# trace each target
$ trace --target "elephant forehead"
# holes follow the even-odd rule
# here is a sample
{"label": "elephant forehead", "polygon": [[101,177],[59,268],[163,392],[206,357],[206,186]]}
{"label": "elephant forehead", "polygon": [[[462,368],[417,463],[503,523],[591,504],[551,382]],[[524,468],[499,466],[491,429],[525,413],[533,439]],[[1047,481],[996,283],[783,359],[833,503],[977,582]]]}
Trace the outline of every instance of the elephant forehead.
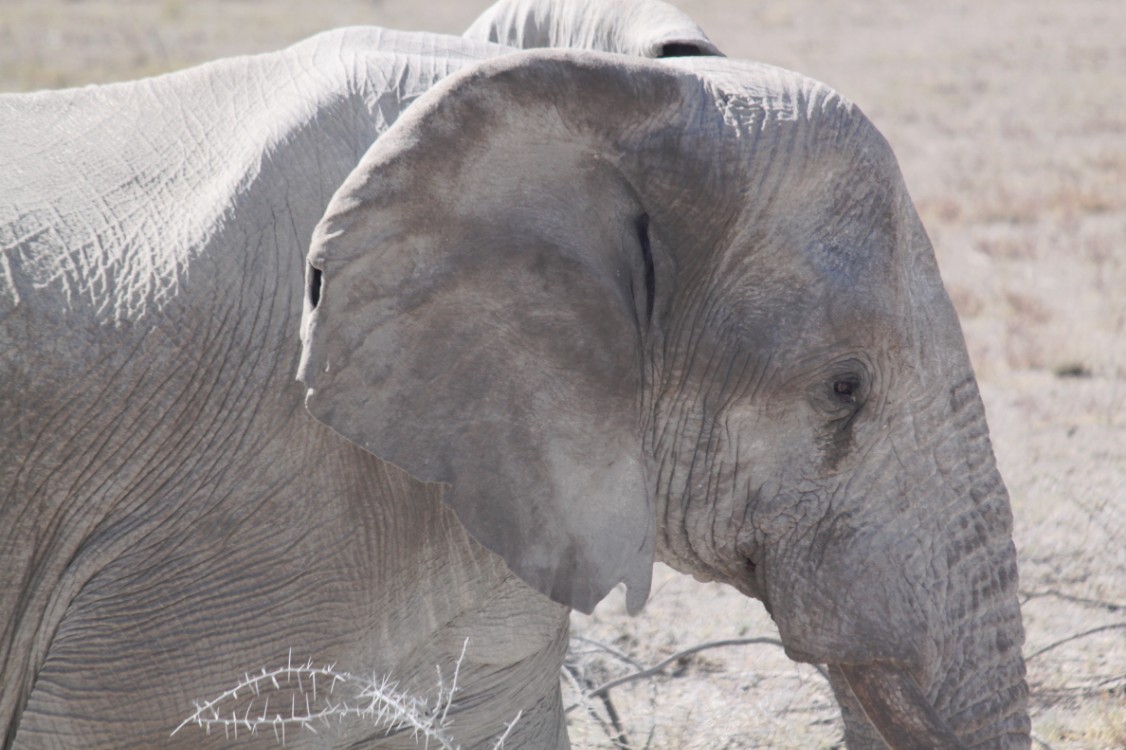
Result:
{"label": "elephant forehead", "polygon": [[[828,248],[797,247],[776,256],[762,268],[743,267],[743,273],[716,274],[713,289],[703,296],[708,302],[697,322],[705,344],[702,350],[722,352],[724,357],[750,357],[750,362],[771,363],[771,367],[783,371],[817,365],[865,351],[877,356],[880,351],[902,348],[912,331],[906,296],[895,286],[898,275],[884,270],[865,274],[848,267],[849,261],[830,258],[812,261],[809,255],[839,252]],[[842,270],[833,266],[834,262],[846,267]]]}
{"label": "elephant forehead", "polygon": [[805,204],[810,215],[792,223],[786,240],[790,250],[816,275],[817,280],[839,293],[847,295],[850,290],[862,291],[865,286],[874,283],[889,286],[895,282],[894,267],[900,235],[895,208],[894,188],[887,180],[871,175],[851,175],[845,179],[818,181]]}
{"label": "elephant forehead", "polygon": [[896,270],[904,255],[894,192],[886,182],[828,178],[807,182],[790,191],[778,191],[782,202],[774,211],[746,222],[724,249],[715,278],[733,296],[753,306],[818,302],[823,307],[853,306],[859,309],[888,310],[899,297],[900,273]]}
{"label": "elephant forehead", "polygon": [[[832,283],[854,286],[865,277],[888,273],[898,240],[905,190],[891,147],[859,109],[825,85],[790,71],[742,61],[696,59],[677,63],[692,68],[700,77],[719,117],[704,118],[692,132],[699,137],[690,147],[697,160],[706,160],[701,188],[715,193],[702,209],[704,224],[726,225],[726,238],[717,242],[719,268],[737,278],[747,275],[746,264],[805,276],[805,284]],[[707,217],[733,208],[733,214],[709,224]],[[737,203],[724,198],[733,194],[741,198]]]}

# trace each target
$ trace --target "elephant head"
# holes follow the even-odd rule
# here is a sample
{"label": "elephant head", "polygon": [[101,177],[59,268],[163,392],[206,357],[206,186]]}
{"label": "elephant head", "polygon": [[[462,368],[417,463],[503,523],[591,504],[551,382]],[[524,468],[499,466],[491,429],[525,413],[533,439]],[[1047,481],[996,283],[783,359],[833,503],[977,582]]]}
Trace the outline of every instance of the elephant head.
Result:
{"label": "elephant head", "polygon": [[768,66],[715,58],[649,61],[588,53],[534,51],[490,61],[447,79],[418,102],[375,144],[334,197],[314,237],[309,259],[301,372],[311,413],[349,439],[423,480],[438,482],[465,527],[529,584],[559,602],[587,611],[623,580],[632,611],[645,602],[653,556],[699,578],[723,581],[766,603],[792,659],[829,665],[852,746],[935,747],[1021,747],[1030,742],[1008,495],[995,468],[982,407],[958,322],[889,146],[857,108],[821,84]]}
{"label": "elephant head", "polygon": [[553,47],[605,51],[639,57],[672,57],[722,54],[700,28],[683,12],[660,0],[501,0],[484,12],[463,35],[468,38],[484,42],[493,42],[521,49]]}

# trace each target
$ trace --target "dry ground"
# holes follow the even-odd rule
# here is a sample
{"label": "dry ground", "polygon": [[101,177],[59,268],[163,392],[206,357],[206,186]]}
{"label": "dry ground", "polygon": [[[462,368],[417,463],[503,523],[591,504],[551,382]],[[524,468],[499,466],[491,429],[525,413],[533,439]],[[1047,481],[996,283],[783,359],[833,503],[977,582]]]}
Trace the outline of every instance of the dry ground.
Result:
{"label": "dry ground", "polygon": [[[1012,495],[1021,560],[1028,663],[1036,741],[1042,748],[1126,748],[1126,4],[1115,0],[1003,0],[926,3],[914,0],[755,0],[684,0],[680,3],[727,53],[783,65],[826,81],[860,104],[891,141],[937,250],[941,267],[962,319],[985,399],[1000,465]],[[487,3],[450,0],[336,0],[331,3],[296,0],[155,0],[0,0],[0,91],[74,85],[157,73],[223,55],[273,49],[321,29],[354,22],[458,33]],[[612,690],[611,698],[634,747],[669,748],[831,747],[840,740],[836,710],[824,682],[813,668],[790,663],[773,644],[713,649],[679,661],[659,677]],[[702,585],[660,568],[651,602],[642,618],[630,619],[612,598],[591,618],[575,617],[576,634],[610,644],[646,665],[702,640],[774,634],[761,607],[718,585]],[[574,649],[594,681],[621,672],[620,659],[578,640]],[[572,714],[577,747],[610,747],[607,734],[581,708]]]}

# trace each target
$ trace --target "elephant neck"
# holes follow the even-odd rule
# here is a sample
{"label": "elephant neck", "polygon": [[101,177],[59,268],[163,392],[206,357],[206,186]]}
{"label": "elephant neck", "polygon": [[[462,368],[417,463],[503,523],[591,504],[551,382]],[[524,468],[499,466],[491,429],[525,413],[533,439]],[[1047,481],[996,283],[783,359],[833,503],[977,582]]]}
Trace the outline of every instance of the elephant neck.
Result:
{"label": "elephant neck", "polygon": [[[174,541],[177,528],[235,498],[249,509],[278,486],[247,484],[258,466],[281,461],[284,445],[307,442],[300,386],[293,380],[298,357],[304,259],[311,232],[332,193],[390,118],[362,66],[353,66],[340,44],[337,59],[318,64],[316,79],[303,74],[310,61],[280,53],[271,61],[227,61],[147,81],[14,98],[21,125],[0,134],[0,148],[14,159],[0,177],[0,246],[17,248],[0,262],[0,555],[0,738],[13,736],[29,692],[75,599],[101,571],[128,554]],[[96,129],[97,139],[73,136]],[[293,464],[272,476],[299,471]],[[57,127],[62,111],[69,127]]]}

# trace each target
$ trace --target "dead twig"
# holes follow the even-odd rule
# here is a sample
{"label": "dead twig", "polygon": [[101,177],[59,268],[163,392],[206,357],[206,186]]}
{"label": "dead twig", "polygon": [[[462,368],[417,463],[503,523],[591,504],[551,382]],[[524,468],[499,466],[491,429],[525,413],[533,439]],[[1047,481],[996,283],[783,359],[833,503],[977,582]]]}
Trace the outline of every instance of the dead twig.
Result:
{"label": "dead twig", "polygon": [[[752,645],[770,645],[783,647],[782,641],[771,638],[746,638],[744,639],[728,639],[702,643],[677,652],[654,665],[609,681],[584,693],[588,697],[594,697],[602,695],[614,688],[627,683],[648,678],[659,674],[669,665],[687,656],[709,649],[733,646]],[[818,665],[813,666],[827,679],[824,669]]]}
{"label": "dead twig", "polygon": [[1117,623],[1093,628],[1057,641],[1048,645],[1025,657],[1026,662],[1067,643],[1092,635],[1102,632],[1119,629],[1126,629],[1126,623]]}
{"label": "dead twig", "polygon": [[609,645],[587,637],[575,634],[571,634],[571,640],[587,644],[597,649],[613,656],[623,662],[639,670],[645,668],[640,662],[627,654]]}
{"label": "dead twig", "polygon": [[588,691],[592,686],[591,680],[575,666],[565,663],[561,672],[582,701],[566,708],[565,713],[581,705],[599,726],[615,747],[627,750],[631,747],[620,721],[620,717],[608,695],[601,696],[603,706],[610,721],[609,726],[589,701],[590,695]]}
{"label": "dead twig", "polygon": [[1055,589],[1050,589],[1042,591],[1021,590],[1019,594],[1025,598],[1022,603],[1038,598],[1050,597],[1070,602],[1103,609],[1109,612],[1117,612],[1126,609],[1125,605],[1072,595]]}

